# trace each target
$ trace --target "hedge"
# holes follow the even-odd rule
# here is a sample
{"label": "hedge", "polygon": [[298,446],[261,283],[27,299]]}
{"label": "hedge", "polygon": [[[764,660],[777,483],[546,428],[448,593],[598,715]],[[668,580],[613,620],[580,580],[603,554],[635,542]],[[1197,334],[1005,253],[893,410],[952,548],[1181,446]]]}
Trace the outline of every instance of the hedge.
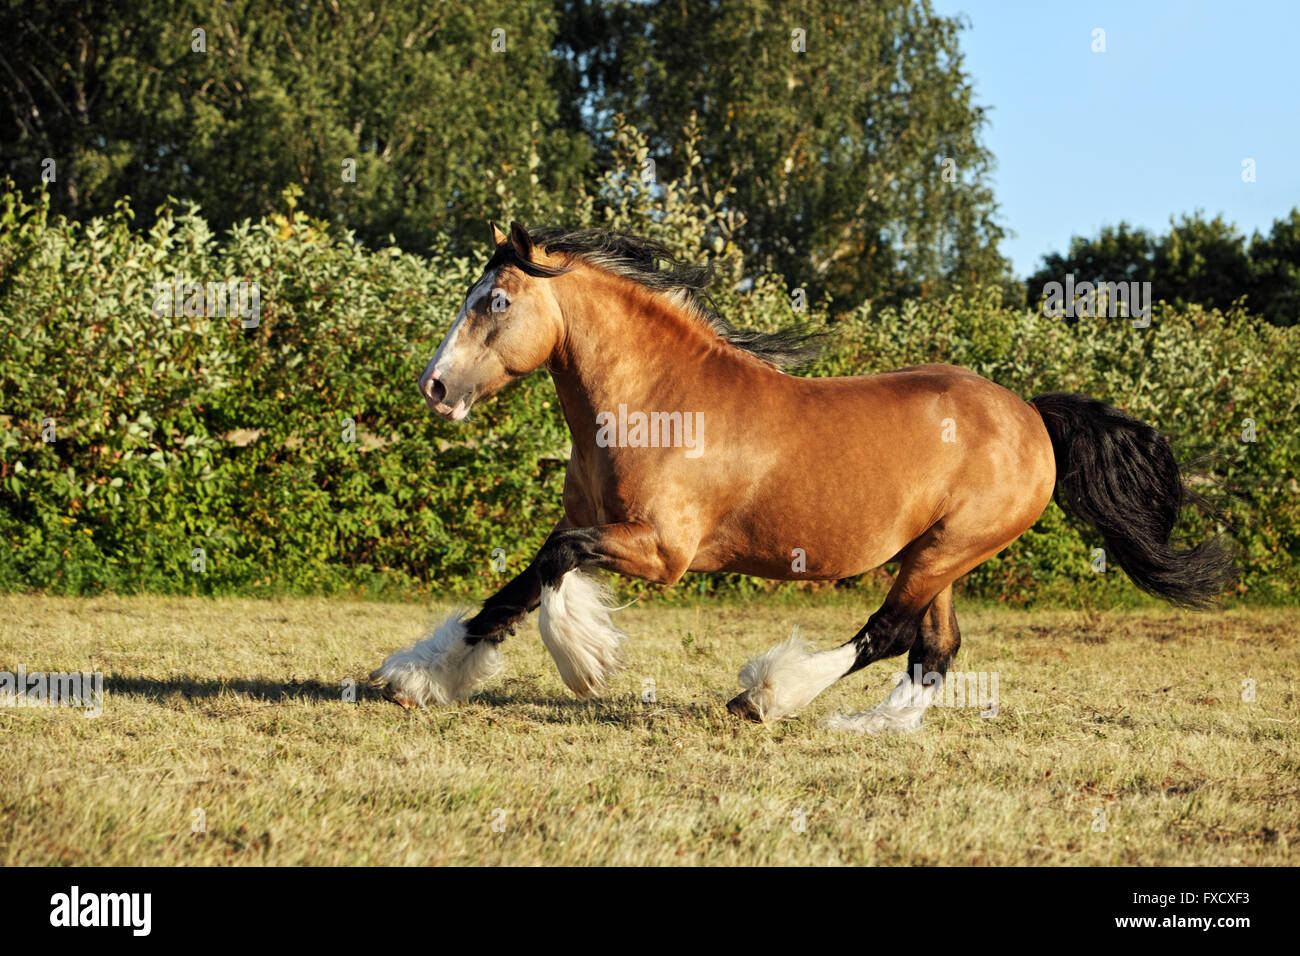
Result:
{"label": "hedge", "polygon": [[[82,594],[102,592],[446,594],[480,598],[526,561],[558,518],[568,438],[548,377],[535,373],[478,407],[471,423],[454,427],[428,414],[413,385],[483,262],[362,247],[348,232],[303,217],[286,193],[284,212],[215,237],[194,207],[170,206],[146,233],[134,229],[129,201],[108,217],[82,224],[51,218],[43,195],[27,196],[7,184],[0,221],[0,535],[0,589]],[[1246,314],[1157,307],[1149,329],[1118,318],[1065,322],[1001,304],[998,290],[970,290],[945,299],[828,317],[817,303],[795,316],[786,280],[770,275],[733,287],[736,265],[708,229],[683,238],[683,221],[711,222],[719,202],[678,183],[649,196],[613,181],[581,218],[660,232],[713,253],[725,277],[718,302],[735,324],[771,329],[797,318],[829,325],[834,335],[825,356],[804,375],[862,374],[936,360],[967,366],[1024,396],[1061,389],[1093,394],[1160,426],[1205,475],[1195,481],[1219,509],[1218,515],[1189,514],[1182,531],[1195,536],[1221,531],[1236,540],[1243,569],[1239,598],[1293,603],[1300,592],[1295,370],[1300,364],[1300,329],[1272,327]],[[1092,573],[1093,535],[1070,526],[1055,505],[1019,542],[966,578],[963,592],[992,601],[1102,604],[1131,601],[1136,592],[1118,573]],[[258,322],[174,311],[165,301],[177,282],[255,282],[260,293]],[[735,575],[690,575],[676,593],[740,594],[776,586]]]}

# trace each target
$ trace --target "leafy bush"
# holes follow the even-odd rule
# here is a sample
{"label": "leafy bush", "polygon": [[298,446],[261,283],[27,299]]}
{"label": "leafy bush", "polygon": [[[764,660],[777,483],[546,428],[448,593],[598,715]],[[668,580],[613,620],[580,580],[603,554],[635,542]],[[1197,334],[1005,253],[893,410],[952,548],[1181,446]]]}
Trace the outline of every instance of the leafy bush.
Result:
{"label": "leafy bush", "polygon": [[[373,251],[295,209],[295,192],[284,195],[285,213],[238,225],[218,242],[196,208],[173,204],[147,232],[134,231],[129,203],[85,225],[50,219],[45,197],[26,198],[9,185],[0,210],[0,386],[0,532],[11,545],[0,554],[0,587],[82,594],[103,590],[196,593],[358,592],[486,595],[506,576],[490,566],[494,548],[503,549],[509,573],[521,568],[558,518],[568,435],[548,379],[534,374],[479,407],[469,426],[450,426],[425,413],[413,384],[482,265],[435,248],[426,259],[390,248]],[[614,173],[574,213],[580,224],[604,224],[657,236],[691,259],[708,255],[724,278],[718,304],[736,325],[773,329],[799,317],[834,328],[833,345],[809,375],[861,374],[934,360],[967,366],[1026,397],[1052,389],[1092,393],[1159,425],[1204,466],[1244,560],[1243,595],[1292,602],[1300,585],[1300,508],[1297,504],[1294,370],[1300,363],[1300,334],[1240,314],[1158,307],[1151,329],[1135,330],[1124,320],[1083,321],[1076,327],[1002,304],[998,291],[970,290],[939,301],[829,318],[818,302],[796,317],[783,279],[770,275],[738,290],[739,254],[726,243],[736,218],[694,180],[689,129],[682,174],[659,189]],[[1116,574],[1091,574],[1091,542],[1054,507],[1007,552],[976,570],[963,584],[967,593],[1018,603],[1040,600],[1128,601],[1135,591]],[[157,308],[159,291],[177,281],[256,281],[262,307],[257,325]],[[693,576],[679,592],[745,593],[776,586],[732,575]],[[637,170],[645,144],[620,127],[621,169]],[[1184,529],[1195,537],[1215,530],[1214,519],[1190,516]],[[1242,441],[1250,418],[1258,441]]]}

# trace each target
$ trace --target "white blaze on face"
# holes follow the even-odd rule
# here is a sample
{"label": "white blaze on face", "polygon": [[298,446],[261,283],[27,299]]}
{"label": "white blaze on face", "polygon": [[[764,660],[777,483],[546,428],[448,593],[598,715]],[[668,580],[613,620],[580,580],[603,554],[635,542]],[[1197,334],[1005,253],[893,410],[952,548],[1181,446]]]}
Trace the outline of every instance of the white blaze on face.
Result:
{"label": "white blaze on face", "polygon": [[485,273],[469,292],[451,327],[422,374],[418,384],[421,394],[426,394],[430,383],[445,376],[454,359],[454,351],[459,332],[469,312],[470,304],[490,291],[496,280],[496,272],[493,270]]}

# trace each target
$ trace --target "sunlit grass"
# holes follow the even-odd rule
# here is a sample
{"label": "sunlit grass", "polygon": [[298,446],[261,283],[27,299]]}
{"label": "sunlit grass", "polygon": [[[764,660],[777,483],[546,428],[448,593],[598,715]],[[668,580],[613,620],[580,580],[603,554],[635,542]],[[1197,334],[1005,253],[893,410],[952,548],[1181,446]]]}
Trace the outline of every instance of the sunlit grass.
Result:
{"label": "sunlit grass", "polygon": [[[507,643],[507,670],[481,696],[453,709],[407,713],[379,699],[363,678],[391,649],[414,639],[442,608],[319,600],[1,597],[0,670],[100,670],[107,676],[104,714],[93,720],[72,709],[0,708],[0,864],[973,864],[1295,864],[1300,861],[1300,703],[1296,696],[1298,612],[1262,610],[1196,615],[1167,611],[1066,612],[961,611],[965,643],[956,667],[999,674],[999,713],[987,720],[974,708],[934,709],[916,734],[866,738],[820,728],[835,709],[862,710],[881,700],[904,659],[880,663],[832,688],[800,717],[770,728],[739,723],[723,710],[743,661],[798,627],[824,647],[851,637],[872,608],[729,603],[689,607],[642,603],[618,615],[631,636],[624,670],[608,700],[579,704],[567,694],[530,623]],[[358,680],[356,703],[344,701],[344,679]],[[1254,681],[1255,702],[1242,701],[1245,681]]]}

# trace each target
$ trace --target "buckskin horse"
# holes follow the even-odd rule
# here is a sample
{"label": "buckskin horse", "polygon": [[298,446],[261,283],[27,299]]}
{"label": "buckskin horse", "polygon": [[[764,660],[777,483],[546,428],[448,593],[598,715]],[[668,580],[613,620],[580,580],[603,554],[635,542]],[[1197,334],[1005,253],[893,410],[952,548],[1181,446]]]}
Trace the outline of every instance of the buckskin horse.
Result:
{"label": "buckskin horse", "polygon": [[[802,709],[833,682],[881,659],[909,653],[909,673],[874,711],[833,718],[832,725],[862,731],[916,728],[960,645],[952,582],[1009,545],[1038,519],[1051,499],[1099,532],[1108,554],[1139,587],[1179,605],[1204,606],[1232,574],[1230,552],[1215,540],[1181,550],[1169,541],[1185,494],[1170,444],[1155,428],[1089,397],[1052,392],[1026,401],[968,370],[937,363],[862,377],[808,378],[782,371],[816,352],[806,333],[736,330],[712,310],[704,293],[710,270],[678,263],[660,243],[614,232],[529,230],[514,222],[508,235],[492,224],[493,254],[417,384],[431,411],[454,423],[506,383],[546,366],[573,439],[563,490],[564,516],[524,571],[486,600],[476,615],[454,614],[414,646],[392,654],[372,675],[389,699],[409,708],[464,699],[500,670],[500,643],[529,612],[540,607],[539,629],[564,681],[579,699],[601,695],[616,667],[619,640],[608,591],[589,571],[602,569],[671,586],[687,572],[729,571],[775,579],[831,580],[855,576],[896,560],[898,573],[882,605],[846,644],[820,652],[790,639],[745,665],[730,713],[769,723]],[[917,687],[910,673],[934,675]]]}

